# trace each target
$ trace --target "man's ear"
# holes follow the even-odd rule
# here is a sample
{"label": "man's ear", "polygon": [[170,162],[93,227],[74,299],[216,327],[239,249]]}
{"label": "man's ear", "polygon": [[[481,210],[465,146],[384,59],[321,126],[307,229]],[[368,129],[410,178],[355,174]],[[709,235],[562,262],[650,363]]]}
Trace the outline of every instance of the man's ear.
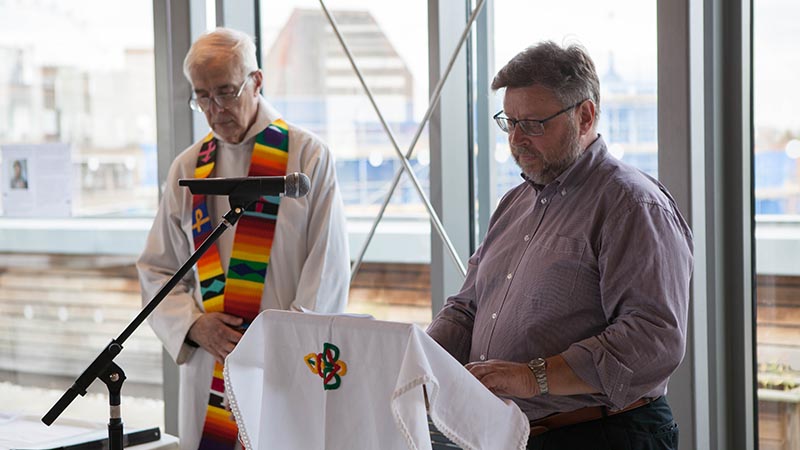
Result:
{"label": "man's ear", "polygon": [[253,80],[253,84],[255,88],[253,92],[257,95],[259,94],[263,86],[263,73],[259,70],[254,71],[251,76]]}
{"label": "man's ear", "polygon": [[586,100],[578,106],[579,127],[580,135],[584,135],[590,132],[593,128],[596,117],[595,105],[592,100]]}

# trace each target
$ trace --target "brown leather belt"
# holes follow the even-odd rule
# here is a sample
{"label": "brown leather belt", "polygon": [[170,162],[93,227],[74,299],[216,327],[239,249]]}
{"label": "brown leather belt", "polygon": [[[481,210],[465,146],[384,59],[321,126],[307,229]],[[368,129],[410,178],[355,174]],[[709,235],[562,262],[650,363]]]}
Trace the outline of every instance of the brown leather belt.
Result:
{"label": "brown leather belt", "polygon": [[563,427],[587,422],[630,411],[648,404],[655,400],[651,398],[643,398],[620,410],[613,411],[604,406],[587,407],[569,412],[558,413],[530,422],[531,428],[530,435],[531,437],[540,435],[548,431]]}

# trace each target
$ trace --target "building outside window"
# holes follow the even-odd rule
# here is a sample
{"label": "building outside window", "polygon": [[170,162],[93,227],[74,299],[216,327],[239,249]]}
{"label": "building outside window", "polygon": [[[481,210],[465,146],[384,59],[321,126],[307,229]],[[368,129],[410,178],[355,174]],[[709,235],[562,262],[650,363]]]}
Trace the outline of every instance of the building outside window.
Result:
{"label": "building outside window", "polygon": [[[12,189],[4,189],[15,172],[3,170],[0,227],[0,394],[4,399],[0,415],[29,414],[38,421],[113,337],[117,337],[142,306],[134,264],[157,206],[156,134],[153,15],[151,2],[83,0],[69,1],[0,0],[0,167],[20,167],[25,183],[10,181]],[[123,352],[116,360],[129,377],[122,389],[125,427],[163,427],[161,344],[150,329],[143,325],[126,344]],[[62,416],[102,424],[109,420],[106,386],[97,381],[86,397],[78,397]]]}
{"label": "building outside window", "polygon": [[[0,394],[7,400],[0,413],[42,414],[107,343],[141,308],[134,264],[157,205],[158,195],[152,3],[95,0],[55,1],[0,0],[0,168],[0,211]],[[754,202],[757,302],[757,368],[760,448],[788,449],[800,447],[800,349],[800,277],[794,257],[800,250],[800,130],[793,107],[800,99],[793,87],[800,62],[792,37],[800,37],[796,4],[788,0],[754,0]],[[265,76],[265,95],[289,120],[318,134],[332,148],[347,213],[351,248],[359,249],[401,164],[317,1],[293,0],[277,8],[275,2],[261,1],[261,54]],[[517,52],[543,39],[584,45],[595,60],[602,83],[600,130],[612,154],[657,177],[658,173],[656,66],[656,3],[625,0],[602,3],[580,0],[544,5],[518,0],[494,2],[494,73]],[[427,30],[427,3],[421,0],[403,3],[332,0],[328,3],[402,151],[406,150],[429,102],[428,41]],[[430,321],[430,224],[418,195],[404,175],[351,289],[350,312],[366,312],[378,318],[426,324]],[[117,361],[130,376],[123,393],[124,419],[130,426],[163,426],[161,391],[161,345],[148,326],[141,326]],[[70,182],[59,189],[68,206],[63,210],[32,210],[21,217],[13,206],[36,192],[43,173],[68,173]],[[496,200],[521,180],[503,133],[496,133],[493,149]],[[64,416],[99,422],[107,421],[106,389],[97,382],[88,398],[78,398]],[[429,191],[429,143],[426,129],[410,161],[425,190]],[[68,158],[62,166],[48,168],[36,157],[55,145],[65,149]],[[502,95],[493,96],[495,111],[502,108]]]}
{"label": "building outside window", "polygon": [[797,259],[800,244],[800,134],[795,105],[800,99],[800,94],[792,87],[796,84],[800,58],[793,43],[800,35],[800,26],[795,19],[800,12],[800,6],[796,2],[776,0],[754,0],[753,5],[753,87],[755,144],[753,149],[756,262],[756,354],[758,393],[758,427],[760,448],[786,450],[800,447],[800,305],[800,272]]}

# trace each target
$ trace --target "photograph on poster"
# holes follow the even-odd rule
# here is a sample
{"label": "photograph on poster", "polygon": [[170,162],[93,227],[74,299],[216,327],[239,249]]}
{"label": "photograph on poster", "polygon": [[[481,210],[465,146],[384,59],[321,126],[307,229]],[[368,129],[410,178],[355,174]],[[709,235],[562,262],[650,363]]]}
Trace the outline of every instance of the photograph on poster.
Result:
{"label": "photograph on poster", "polygon": [[28,189],[27,164],[27,159],[15,159],[11,165],[12,171],[10,175],[10,189]]}

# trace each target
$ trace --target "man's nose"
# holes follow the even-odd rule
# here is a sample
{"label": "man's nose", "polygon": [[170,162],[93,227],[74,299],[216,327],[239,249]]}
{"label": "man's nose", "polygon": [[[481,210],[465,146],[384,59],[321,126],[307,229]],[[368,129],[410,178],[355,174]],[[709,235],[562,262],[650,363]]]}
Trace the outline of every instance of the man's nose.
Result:
{"label": "man's nose", "polygon": [[526,135],[525,135],[517,124],[510,127],[508,133],[509,143],[513,144],[517,144],[522,142],[526,139]]}
{"label": "man's nose", "polygon": [[216,114],[220,112],[223,108],[217,104],[216,100],[212,99],[209,103],[208,108],[207,107],[208,112],[212,114]]}

